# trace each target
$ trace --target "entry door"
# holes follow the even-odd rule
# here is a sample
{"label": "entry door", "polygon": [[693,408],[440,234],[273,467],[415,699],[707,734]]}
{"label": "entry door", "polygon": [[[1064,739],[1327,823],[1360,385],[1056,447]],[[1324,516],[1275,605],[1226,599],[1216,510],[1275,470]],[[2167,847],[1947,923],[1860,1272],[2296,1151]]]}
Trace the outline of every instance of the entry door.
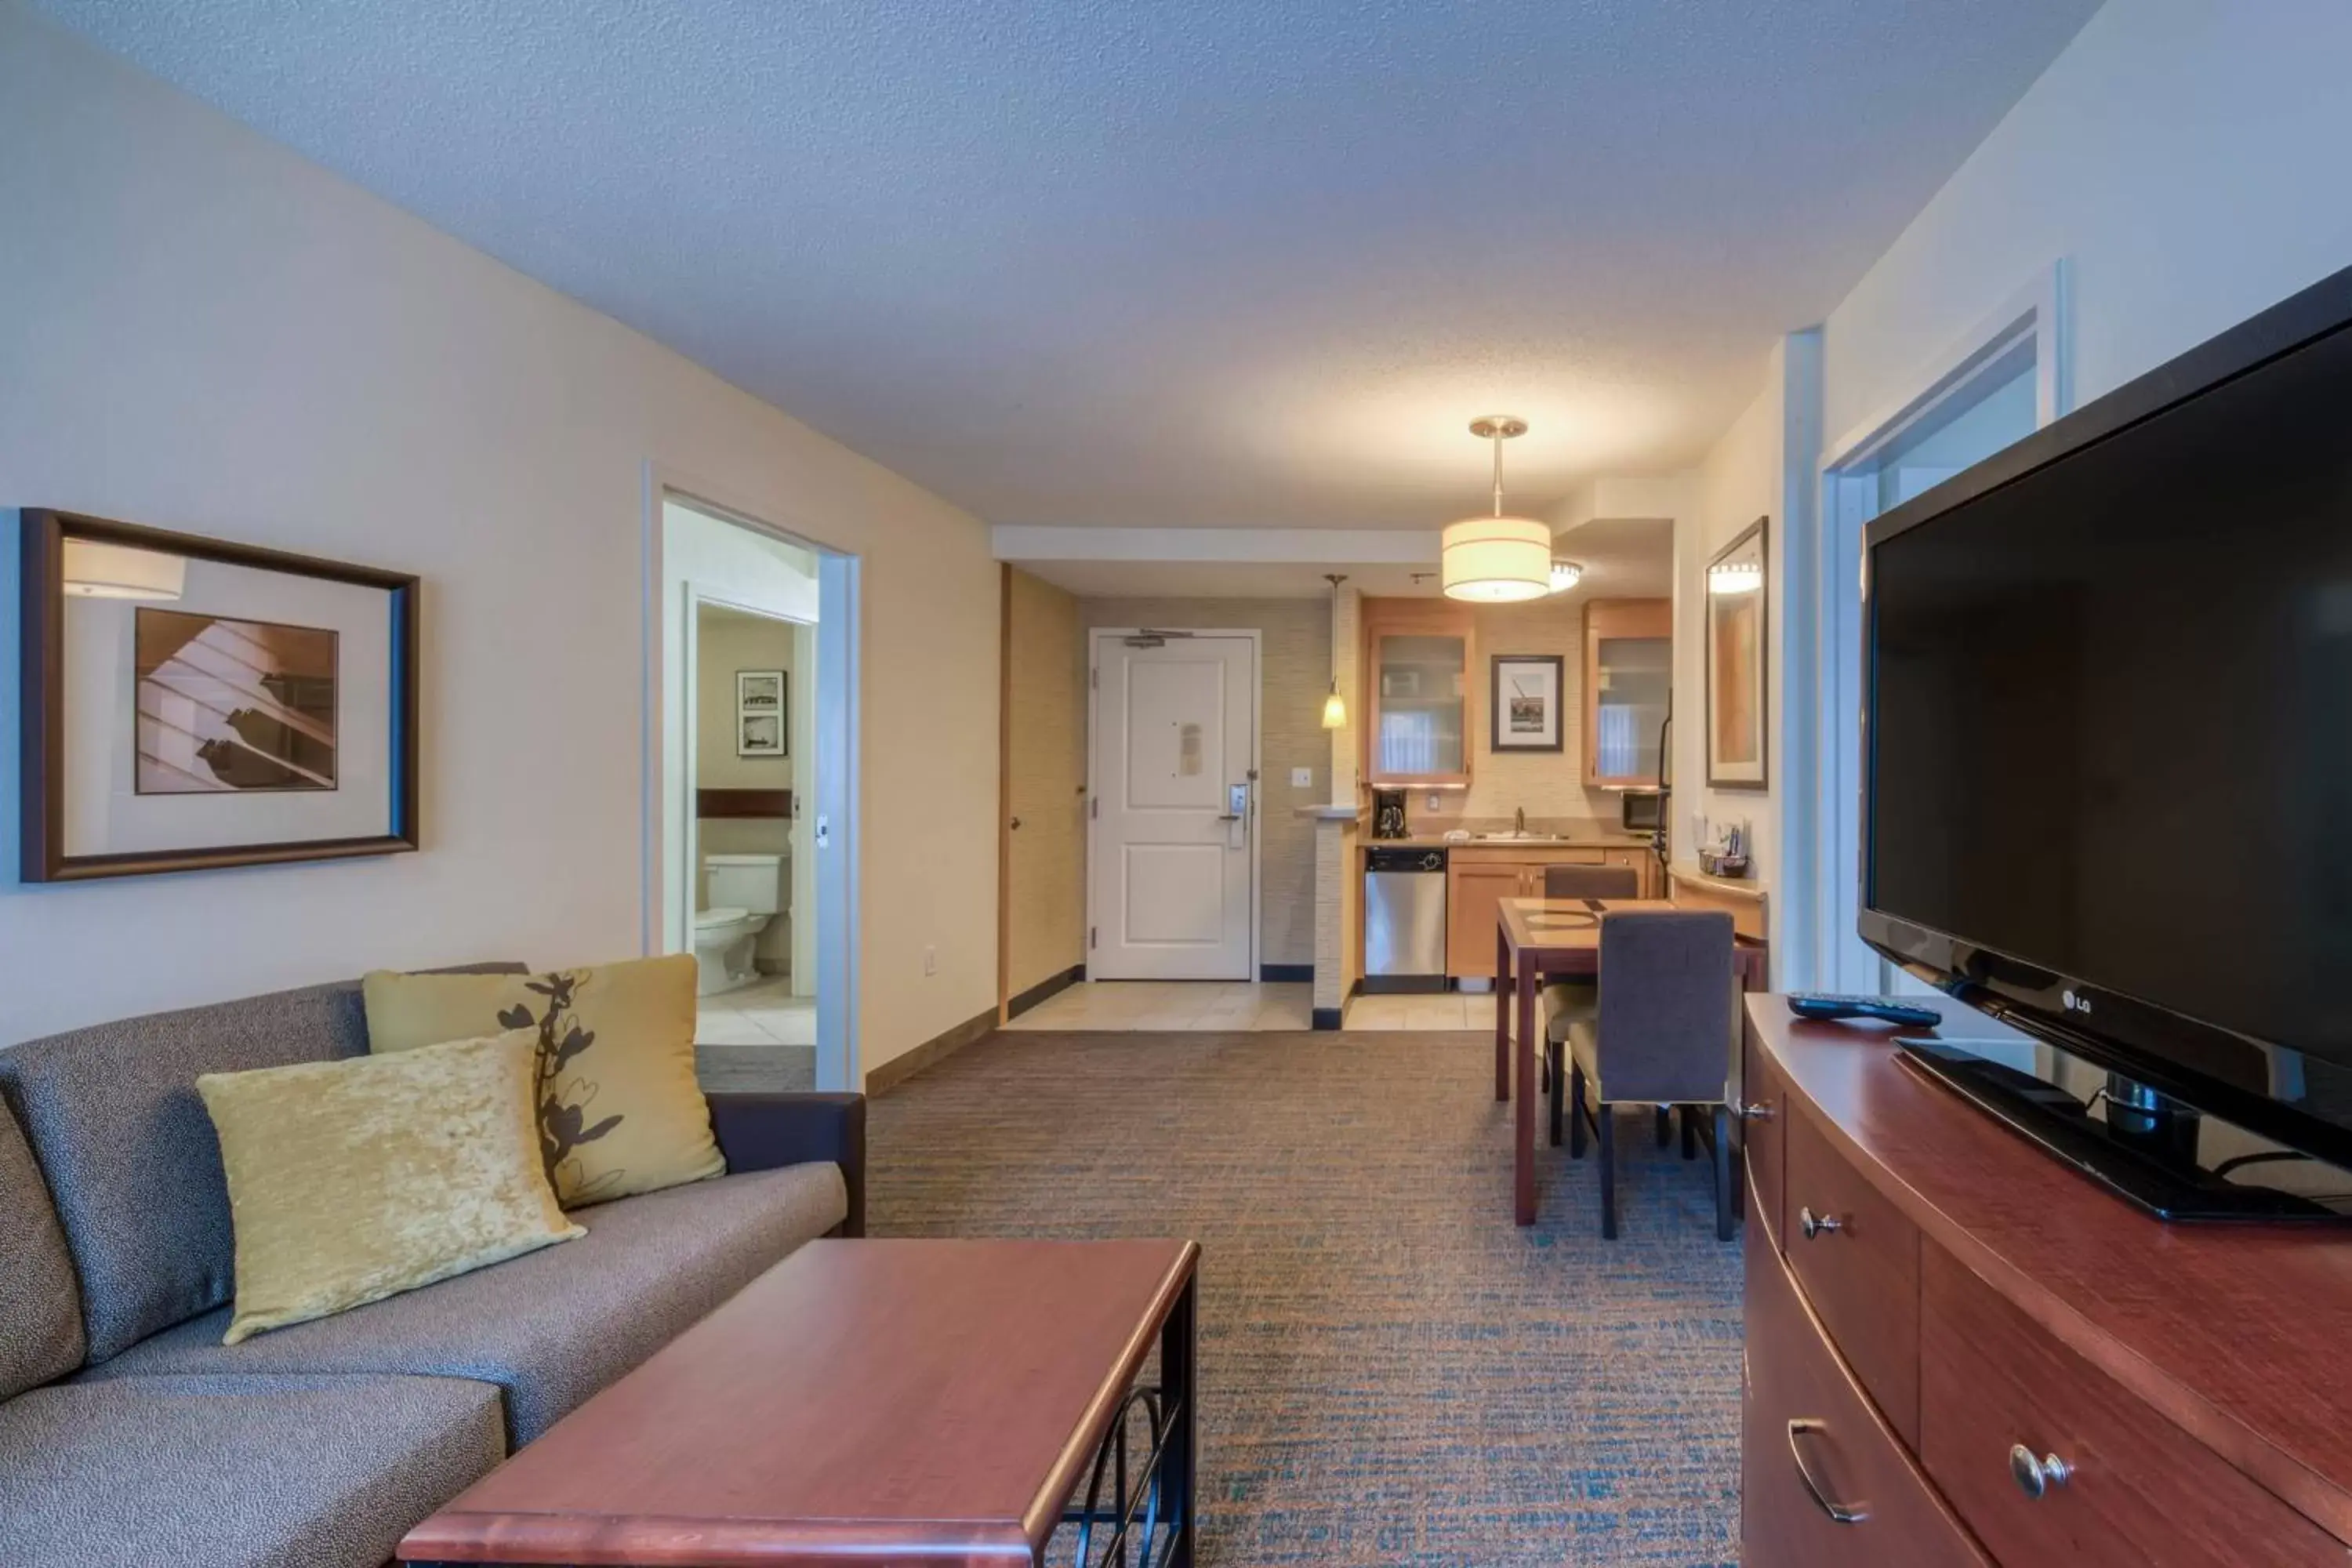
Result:
{"label": "entry door", "polygon": [[1090,854],[1090,979],[1251,979],[1255,816],[1255,643],[1232,635],[1167,636],[1163,640],[1097,632],[1094,638],[1095,721]]}

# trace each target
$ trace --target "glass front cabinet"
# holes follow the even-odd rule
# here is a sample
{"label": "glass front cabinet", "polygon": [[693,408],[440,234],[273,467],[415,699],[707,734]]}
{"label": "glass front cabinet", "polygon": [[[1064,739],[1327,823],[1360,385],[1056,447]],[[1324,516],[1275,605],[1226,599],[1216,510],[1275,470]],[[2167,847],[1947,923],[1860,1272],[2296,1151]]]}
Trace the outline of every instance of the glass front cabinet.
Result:
{"label": "glass front cabinet", "polygon": [[1585,606],[1585,784],[1601,788],[1656,788],[1661,782],[1662,752],[1672,683],[1672,606],[1669,599],[1593,600]]}
{"label": "glass front cabinet", "polygon": [[1444,602],[1365,601],[1365,777],[1370,784],[1385,785],[1467,785],[1470,774],[1474,628],[1468,611]]}

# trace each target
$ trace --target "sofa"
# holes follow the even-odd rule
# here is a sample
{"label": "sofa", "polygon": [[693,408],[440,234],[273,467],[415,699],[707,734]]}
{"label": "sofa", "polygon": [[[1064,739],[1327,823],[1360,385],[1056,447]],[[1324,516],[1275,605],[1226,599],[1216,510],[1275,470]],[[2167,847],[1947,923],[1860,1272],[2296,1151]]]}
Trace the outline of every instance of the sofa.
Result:
{"label": "sofa", "polygon": [[233,1290],[233,1232],[218,1146],[194,1083],[199,1075],[356,1056],[368,1049],[360,989],[346,982],[81,1029],[0,1050],[0,1563],[10,1568],[380,1568],[406,1531],[809,1238],[863,1232],[865,1100],[850,1094],[714,1094],[713,1128],[729,1167],[725,1176],[576,1211],[586,1237],[344,1313],[222,1346]]}

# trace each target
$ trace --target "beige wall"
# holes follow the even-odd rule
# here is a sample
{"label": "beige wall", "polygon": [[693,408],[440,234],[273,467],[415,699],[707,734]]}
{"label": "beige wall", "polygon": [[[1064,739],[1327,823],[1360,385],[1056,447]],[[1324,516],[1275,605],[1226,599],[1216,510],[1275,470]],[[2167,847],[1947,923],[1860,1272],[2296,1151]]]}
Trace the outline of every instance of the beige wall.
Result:
{"label": "beige wall", "polygon": [[809,716],[800,710],[793,685],[788,679],[787,755],[772,757],[740,757],[736,744],[737,673],[747,669],[793,669],[793,628],[790,624],[705,606],[699,614],[697,658],[697,784],[702,788],[778,789],[793,787],[792,751],[806,742]]}
{"label": "beige wall", "polygon": [[1077,602],[1072,595],[1017,569],[1005,568],[1005,777],[1007,811],[1021,826],[1008,834],[1006,870],[1006,985],[1013,996],[1085,962],[1086,653]]}
{"label": "beige wall", "polygon": [[[1438,805],[1430,808],[1431,792],[1414,792],[1408,796],[1409,821],[1441,832],[1460,823],[1507,821],[1522,808],[1531,822],[1575,824],[1591,822],[1613,830],[1621,820],[1618,795],[1584,786],[1584,595],[1573,591],[1525,604],[1475,607],[1476,668],[1470,675],[1471,786],[1465,791],[1434,792]],[[1491,745],[1492,658],[1498,655],[1561,655],[1564,748],[1559,752],[1495,752]]]}
{"label": "beige wall", "polygon": [[[0,7],[0,464],[7,497],[418,574],[423,577],[422,853],[372,859],[25,889],[16,882],[15,835],[0,842],[0,1042],[104,1019],[394,967],[509,956],[549,965],[635,954],[658,942],[660,854],[649,855],[648,727],[647,498],[663,479],[863,560],[861,1063],[867,1069],[992,1006],[995,975],[998,572],[978,520],[626,328],[500,264],[17,6]],[[0,728],[0,820],[16,815],[14,723]],[[0,539],[0,603],[13,603],[15,551]],[[0,639],[0,691],[16,689],[14,637]]]}
{"label": "beige wall", "polygon": [[[1297,816],[1297,808],[1329,800],[1330,747],[1319,722],[1331,676],[1328,600],[1224,599],[1090,599],[1078,602],[1085,628],[1150,626],[1177,629],[1257,630],[1263,633],[1260,716],[1260,852],[1261,963],[1307,965],[1314,962],[1315,840],[1312,821]],[[1295,787],[1290,781],[1294,768],[1308,768],[1311,784]]]}

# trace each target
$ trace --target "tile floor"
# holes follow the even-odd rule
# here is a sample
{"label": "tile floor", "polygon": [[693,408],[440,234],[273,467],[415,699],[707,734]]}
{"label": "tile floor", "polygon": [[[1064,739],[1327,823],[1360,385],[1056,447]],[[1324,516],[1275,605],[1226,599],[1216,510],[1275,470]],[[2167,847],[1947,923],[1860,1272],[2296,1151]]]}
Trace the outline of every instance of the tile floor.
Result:
{"label": "tile floor", "polygon": [[730,992],[702,997],[698,1005],[697,1037],[697,1075],[708,1090],[792,1091],[814,1088],[816,1028],[815,998],[793,996],[788,977],[773,977]]}
{"label": "tile floor", "polygon": [[[1114,981],[1084,983],[1071,986],[1014,1019],[1007,1027],[1013,1031],[1161,1032],[1303,1030],[1311,1028],[1311,987],[1304,984],[1279,983]],[[1353,999],[1344,1016],[1345,1028],[1381,1031],[1492,1029],[1494,996],[1448,993],[1364,995]]]}

